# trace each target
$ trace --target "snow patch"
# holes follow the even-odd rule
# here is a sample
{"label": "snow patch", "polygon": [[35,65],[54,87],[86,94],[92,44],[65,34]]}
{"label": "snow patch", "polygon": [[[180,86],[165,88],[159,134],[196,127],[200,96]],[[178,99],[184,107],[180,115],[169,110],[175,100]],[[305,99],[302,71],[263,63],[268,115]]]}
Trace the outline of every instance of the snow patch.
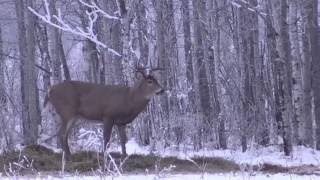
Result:
{"label": "snow patch", "polygon": [[[149,154],[149,149],[150,148],[146,147],[145,148],[140,146],[134,139],[130,139],[127,143],[126,145],[126,149],[128,154],[140,154],[145,155]],[[118,149],[120,150],[119,147]]]}
{"label": "snow patch", "polygon": [[[211,150],[205,149],[197,152],[192,150],[178,150],[174,148],[169,148],[155,152],[156,155],[164,157],[172,156],[177,157],[181,159],[189,159],[193,157],[220,157],[229,160],[233,161],[238,164],[242,165],[261,165],[266,163],[275,165],[279,165],[284,167],[288,167],[308,165],[320,166],[320,151],[319,151],[301,146],[296,146],[293,148],[293,152],[291,156],[285,156],[283,152],[280,151],[280,147],[276,146],[269,146],[271,147],[259,148],[258,149],[252,148],[245,152],[241,152],[240,150]],[[134,139],[130,139],[126,145],[128,155],[135,154],[139,154],[146,155],[151,153],[149,146],[141,147]],[[121,148],[118,146],[116,150],[120,152]]]}

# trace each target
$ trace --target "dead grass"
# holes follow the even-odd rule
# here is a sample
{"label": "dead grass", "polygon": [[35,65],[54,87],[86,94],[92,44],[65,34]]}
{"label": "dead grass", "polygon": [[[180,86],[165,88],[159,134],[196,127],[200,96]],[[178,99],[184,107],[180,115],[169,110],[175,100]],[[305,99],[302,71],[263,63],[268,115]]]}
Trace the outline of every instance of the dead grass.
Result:
{"label": "dead grass", "polygon": [[261,171],[270,173],[274,174],[279,173],[284,173],[289,171],[290,170],[286,167],[278,166],[280,165],[268,164],[266,163],[259,167],[259,170],[257,167],[253,168]]}
{"label": "dead grass", "polygon": [[[187,160],[182,160],[175,157],[168,157],[162,158],[157,156],[147,155],[130,155],[126,160],[122,168],[125,173],[134,173],[145,172],[147,169],[150,173],[162,170],[162,169],[171,165],[175,166],[172,172],[202,172],[203,170],[207,172],[226,172],[239,170],[239,167],[235,163],[219,158],[194,158],[193,160],[197,165]],[[56,153],[46,147],[35,145],[26,147],[22,152],[13,151],[15,152],[7,152],[0,156],[0,172],[4,171],[4,167],[8,167],[10,163],[20,162],[23,156],[27,157],[32,163],[32,167],[35,172],[44,171],[61,171],[62,154]],[[95,152],[86,152],[84,151],[73,154],[70,160],[66,162],[65,171],[70,172],[87,172],[98,169],[101,165],[102,161],[102,154],[98,154]],[[111,153],[111,155],[115,160],[117,164],[118,164],[125,159],[118,153]],[[26,162],[23,166],[27,166]]]}
{"label": "dead grass", "polygon": [[272,173],[270,174],[284,173],[288,173],[302,175],[312,175],[317,174],[315,175],[320,175],[320,167],[312,165],[305,165],[299,166],[285,167],[277,165],[271,164],[266,163],[259,167],[255,167],[254,170],[258,170],[263,172]]}
{"label": "dead grass", "polygon": [[[190,160],[184,160],[173,157],[160,157],[152,155],[130,155],[126,160],[122,167],[123,173],[144,173],[147,169],[149,173],[156,173],[171,165],[175,166],[170,173],[219,173],[240,171],[239,165],[238,165],[231,161],[215,157],[208,158],[202,157],[196,157]],[[32,160],[32,167],[26,168],[21,168],[14,166],[13,170],[19,171],[18,174],[30,174],[38,172],[61,171],[62,154],[56,153],[45,147],[37,145],[33,145],[25,148],[22,152],[6,152],[0,156],[0,172],[8,171],[9,164],[18,163],[22,163],[23,166],[27,167]],[[102,167],[103,160],[103,155],[96,152],[88,151],[84,151],[73,154],[70,160],[66,162],[65,171],[71,173],[77,172],[82,173],[86,173],[94,171]],[[270,164],[265,164],[258,167],[253,167],[253,170],[258,171],[272,173],[296,173],[300,174],[307,173],[309,174],[318,171],[320,172],[318,167],[314,167],[304,166],[302,172],[301,167],[288,168]],[[111,155],[118,165],[125,159],[118,153],[111,153]],[[25,161],[21,161],[24,156],[30,161],[29,163]]]}

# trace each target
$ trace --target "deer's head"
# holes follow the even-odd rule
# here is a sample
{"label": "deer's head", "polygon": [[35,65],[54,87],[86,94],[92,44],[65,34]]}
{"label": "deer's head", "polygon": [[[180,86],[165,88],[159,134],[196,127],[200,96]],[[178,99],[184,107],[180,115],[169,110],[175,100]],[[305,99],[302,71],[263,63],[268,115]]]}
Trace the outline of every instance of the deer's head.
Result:
{"label": "deer's head", "polygon": [[157,80],[152,74],[152,72],[159,70],[163,70],[160,68],[147,69],[141,68],[137,68],[137,72],[141,74],[142,76],[139,86],[140,91],[142,92],[147,99],[151,99],[153,96],[158,95],[164,92],[164,90]]}

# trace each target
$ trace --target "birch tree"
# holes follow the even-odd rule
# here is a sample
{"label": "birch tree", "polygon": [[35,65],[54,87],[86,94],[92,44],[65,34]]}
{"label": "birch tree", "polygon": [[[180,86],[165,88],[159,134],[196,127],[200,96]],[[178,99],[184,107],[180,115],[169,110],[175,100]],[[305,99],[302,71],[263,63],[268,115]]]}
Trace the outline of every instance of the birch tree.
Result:
{"label": "birch tree", "polygon": [[303,126],[302,109],[302,96],[303,92],[302,87],[302,62],[300,48],[300,43],[299,28],[298,24],[299,20],[298,14],[299,16],[299,1],[295,0],[291,0],[289,6],[289,19],[290,37],[292,53],[292,63],[293,91],[293,92],[294,115],[292,125],[293,123],[293,135],[292,133],[294,145],[295,144],[301,144],[301,137],[304,137],[302,128],[305,126]]}

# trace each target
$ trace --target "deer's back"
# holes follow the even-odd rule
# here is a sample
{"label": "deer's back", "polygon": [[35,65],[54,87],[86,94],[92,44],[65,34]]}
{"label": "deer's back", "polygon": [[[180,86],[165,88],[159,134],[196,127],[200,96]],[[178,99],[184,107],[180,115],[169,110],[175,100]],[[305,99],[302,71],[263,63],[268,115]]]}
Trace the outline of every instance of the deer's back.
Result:
{"label": "deer's back", "polygon": [[68,118],[76,116],[80,116],[87,119],[96,120],[102,120],[104,116],[116,121],[120,121],[120,123],[126,123],[131,121],[144,109],[148,102],[144,100],[142,102],[138,102],[134,101],[131,95],[129,87],[114,85],[100,85],[91,83],[76,81],[66,81],[52,87],[49,97],[51,102],[54,106],[59,114]]}
{"label": "deer's back", "polygon": [[66,81],[57,85],[53,86],[50,92],[50,100],[55,107],[57,112],[60,114],[70,114],[79,115],[87,119],[101,120],[104,115],[110,116],[114,116],[120,114],[127,114],[130,110],[131,104],[129,98],[130,98],[129,87],[120,86],[116,85],[100,85],[92,83],[83,82],[77,81]]}

